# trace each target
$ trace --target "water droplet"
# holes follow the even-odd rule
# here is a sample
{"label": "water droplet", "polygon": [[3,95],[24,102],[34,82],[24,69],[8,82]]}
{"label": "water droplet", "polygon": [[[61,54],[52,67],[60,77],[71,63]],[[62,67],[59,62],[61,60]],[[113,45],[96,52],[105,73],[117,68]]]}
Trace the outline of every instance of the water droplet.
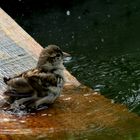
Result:
{"label": "water droplet", "polygon": [[89,94],[84,94],[85,97],[91,95]]}
{"label": "water droplet", "polygon": [[72,39],[74,39],[74,35],[72,35]]}
{"label": "water droplet", "polygon": [[111,100],[111,103],[114,104],[116,102],[113,100]]}
{"label": "water droplet", "polygon": [[92,94],[96,95],[100,93],[99,92],[95,92]]}
{"label": "water droplet", "polygon": [[104,42],[104,38],[101,38],[101,42]]}
{"label": "water droplet", "polygon": [[53,115],[52,114],[48,114],[49,117]]}
{"label": "water droplet", "polygon": [[25,123],[25,121],[23,120],[20,121],[21,123]]}
{"label": "water droplet", "polygon": [[95,47],[95,50],[98,50],[98,47]]}
{"label": "water droplet", "polygon": [[106,16],[109,18],[112,16],[109,14]]}
{"label": "water droplet", "polygon": [[41,116],[47,116],[47,114],[41,114]]}
{"label": "water droplet", "polygon": [[63,100],[67,101],[71,99],[71,97],[70,97],[63,99]]}
{"label": "water droplet", "polygon": [[66,13],[67,16],[71,16],[69,15],[71,14],[69,10],[67,10]]}
{"label": "water droplet", "polygon": [[94,91],[99,92],[101,90],[99,89],[94,89]]}
{"label": "water droplet", "polygon": [[81,16],[78,16],[78,19],[81,19]]}

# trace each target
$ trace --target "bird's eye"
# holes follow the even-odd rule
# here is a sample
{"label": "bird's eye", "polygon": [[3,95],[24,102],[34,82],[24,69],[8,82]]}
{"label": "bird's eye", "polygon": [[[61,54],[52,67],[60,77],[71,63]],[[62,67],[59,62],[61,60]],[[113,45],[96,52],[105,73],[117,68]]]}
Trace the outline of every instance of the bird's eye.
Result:
{"label": "bird's eye", "polygon": [[56,57],[60,57],[60,54],[56,54]]}

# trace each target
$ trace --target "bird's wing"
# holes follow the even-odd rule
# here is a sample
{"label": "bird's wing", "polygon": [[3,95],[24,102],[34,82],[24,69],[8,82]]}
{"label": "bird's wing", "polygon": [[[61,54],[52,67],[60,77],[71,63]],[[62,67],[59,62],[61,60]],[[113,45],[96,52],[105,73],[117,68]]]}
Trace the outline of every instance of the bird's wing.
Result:
{"label": "bird's wing", "polygon": [[7,76],[3,77],[3,80],[6,85],[8,81],[16,78],[23,77],[23,78],[27,77],[31,75],[33,75],[39,72],[39,70],[37,69],[32,69],[25,71],[21,73],[10,77],[5,77]]}
{"label": "bird's wing", "polygon": [[17,97],[15,96],[20,97],[28,97],[33,95],[34,91],[32,87],[25,78],[19,77],[18,78],[14,78],[8,81],[7,82],[7,89],[4,93],[4,95],[9,96],[13,96]]}
{"label": "bird's wing", "polygon": [[8,92],[8,90],[3,93],[3,94],[7,96],[16,97],[28,97],[32,96],[32,92],[26,93],[20,93],[16,91],[13,90],[9,90]]}

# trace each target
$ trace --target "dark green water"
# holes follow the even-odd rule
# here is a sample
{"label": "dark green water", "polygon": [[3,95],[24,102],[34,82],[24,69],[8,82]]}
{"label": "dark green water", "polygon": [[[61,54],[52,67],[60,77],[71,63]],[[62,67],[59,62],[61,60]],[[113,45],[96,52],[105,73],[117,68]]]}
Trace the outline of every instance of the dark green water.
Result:
{"label": "dark green water", "polygon": [[49,44],[58,44],[65,51],[71,53],[73,59],[66,64],[67,69],[75,76],[77,77],[80,82],[91,87],[107,97],[112,99],[117,102],[127,105],[130,110],[140,114],[140,0],[129,1],[131,0],[120,0],[116,1],[110,0],[100,0],[96,1],[92,0],[87,1],[77,1],[70,6],[66,8],[58,7],[49,8],[44,8],[36,10],[35,9],[28,15],[22,15],[15,18],[18,23],[32,36],[42,45],[45,47]]}

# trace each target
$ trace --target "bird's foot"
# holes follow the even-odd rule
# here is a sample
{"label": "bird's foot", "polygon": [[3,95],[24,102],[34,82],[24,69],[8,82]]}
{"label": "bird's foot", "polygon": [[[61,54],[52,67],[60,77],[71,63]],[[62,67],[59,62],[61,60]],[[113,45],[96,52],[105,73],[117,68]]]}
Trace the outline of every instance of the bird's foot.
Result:
{"label": "bird's foot", "polygon": [[20,104],[20,102],[16,101],[15,102],[11,104],[10,109],[25,109],[25,105],[24,104]]}
{"label": "bird's foot", "polygon": [[27,105],[26,106],[28,111],[34,111],[39,110],[37,111],[42,110],[43,110],[48,108],[48,104],[41,104],[37,105],[36,102],[33,102]]}

